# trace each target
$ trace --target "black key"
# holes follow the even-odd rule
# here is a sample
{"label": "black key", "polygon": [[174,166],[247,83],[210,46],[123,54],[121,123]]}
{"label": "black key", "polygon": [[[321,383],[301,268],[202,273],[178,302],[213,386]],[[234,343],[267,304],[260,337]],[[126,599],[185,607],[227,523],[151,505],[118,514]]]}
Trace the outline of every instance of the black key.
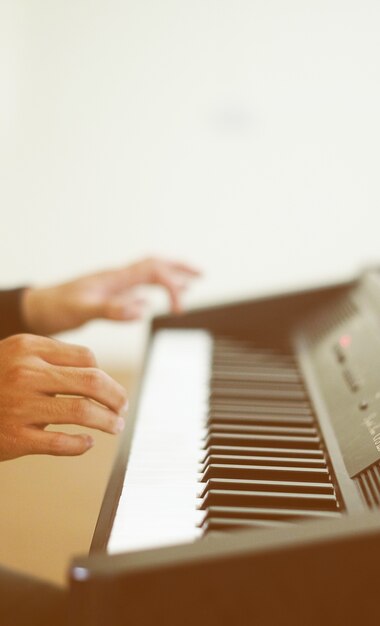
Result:
{"label": "black key", "polygon": [[343,514],[339,511],[327,511],[319,509],[311,510],[299,508],[285,509],[266,507],[241,507],[219,506],[211,506],[205,511],[205,515],[200,525],[202,527],[210,518],[227,518],[233,520],[279,520],[296,522],[305,519],[338,518]]}
{"label": "black key", "polygon": [[264,435],[254,434],[256,435],[240,434],[212,434],[204,441],[204,448],[221,445],[238,446],[275,446],[279,448],[308,448],[315,449],[319,447],[320,441],[318,437],[312,436],[307,437],[301,436]]}
{"label": "black key", "polygon": [[235,347],[231,349],[223,348],[216,346],[213,353],[213,361],[215,365],[219,364],[234,363],[263,363],[278,367],[282,366],[292,370],[297,371],[298,367],[293,356],[291,355],[280,354],[273,351],[261,351],[249,349],[242,350]]}
{"label": "black key", "polygon": [[276,388],[268,386],[250,384],[246,386],[235,384],[234,386],[220,385],[211,386],[210,400],[220,401],[226,398],[231,398],[238,399],[242,398],[257,399],[266,399],[271,400],[275,399],[292,400],[298,400],[302,401],[306,398],[304,391],[296,386],[287,386],[283,388],[277,387]]}
{"label": "black key", "polygon": [[280,369],[268,368],[265,370],[254,367],[249,368],[245,367],[238,367],[232,368],[228,367],[222,368],[218,367],[212,371],[211,382],[211,386],[223,385],[227,384],[233,387],[238,386],[245,387],[253,385],[259,387],[278,387],[282,388],[288,387],[291,389],[304,390],[304,385],[302,380],[299,375],[284,369]]}
{"label": "black key", "polygon": [[210,454],[202,465],[200,471],[205,471],[209,464],[240,465],[246,465],[250,466],[255,465],[272,466],[276,465],[292,467],[310,467],[325,468],[326,464],[324,459],[314,458],[308,458],[302,457],[298,458],[294,458],[286,456],[248,456],[232,454],[228,455],[216,454]]}
{"label": "black key", "polygon": [[329,471],[325,468],[303,468],[284,466],[264,466],[260,465],[254,466],[236,465],[210,464],[201,476],[200,481],[205,482],[213,478],[224,478],[250,480],[287,480],[317,482],[330,482]]}
{"label": "black key", "polygon": [[226,423],[244,425],[248,424],[267,425],[298,426],[307,426],[311,425],[315,422],[311,416],[293,416],[281,415],[281,416],[257,414],[252,413],[248,414],[241,413],[238,411],[234,413],[233,411],[225,412],[211,410],[207,422],[209,425]]}
{"label": "black key", "polygon": [[254,529],[252,528],[263,529],[292,526],[292,523],[287,521],[278,521],[266,519],[260,520],[237,519],[219,518],[208,518],[202,527],[205,533],[213,531],[222,531],[241,530],[245,528]]}
{"label": "black key", "polygon": [[313,459],[324,459],[324,452],[320,449],[293,448],[277,447],[225,445],[210,445],[206,450],[201,462],[205,462],[209,457],[210,455],[219,454],[234,454],[248,456],[260,456],[264,457],[269,456],[273,456],[280,457],[285,455],[290,456],[295,459],[303,457]]}
{"label": "black key", "polygon": [[229,367],[215,367],[212,372],[212,384],[228,381],[232,383],[235,381],[240,382],[240,381],[277,384],[293,384],[302,385],[299,375],[291,372],[270,368],[265,369],[254,367],[248,368],[236,367],[234,370]]}
{"label": "black key", "polygon": [[280,492],[276,493],[260,491],[255,492],[222,490],[209,490],[200,504],[199,509],[204,510],[212,506],[250,507],[293,508],[301,509],[337,510],[337,503],[334,495],[324,494],[286,493]]}
{"label": "black key", "polygon": [[232,354],[228,356],[219,354],[221,355],[214,355],[213,361],[212,363],[213,371],[224,371],[228,372],[236,370],[240,370],[245,371],[254,370],[266,372],[281,373],[294,377],[299,376],[299,369],[292,360],[268,357],[263,355],[247,354],[244,355]]}
{"label": "black key", "polygon": [[243,433],[252,434],[256,433],[260,434],[277,435],[275,434],[284,435],[293,435],[312,436],[316,436],[317,432],[315,428],[309,426],[305,427],[284,426],[262,425],[250,425],[228,424],[214,423],[209,426],[208,431],[210,434],[229,433]]}
{"label": "black key", "polygon": [[274,493],[278,492],[295,493],[306,493],[329,494],[334,496],[335,492],[332,483],[304,482],[289,481],[249,480],[217,479],[210,479],[204,485],[199,494],[199,498],[204,498],[210,490],[249,491],[264,491]]}
{"label": "black key", "polygon": [[214,398],[210,406],[212,412],[227,412],[227,411],[252,414],[253,413],[261,414],[265,413],[273,415],[293,415],[297,414],[302,415],[312,415],[310,404],[307,402],[297,400],[293,401],[283,399],[280,401],[273,399],[261,399],[254,402],[250,399],[238,398],[229,399],[225,398],[220,402]]}

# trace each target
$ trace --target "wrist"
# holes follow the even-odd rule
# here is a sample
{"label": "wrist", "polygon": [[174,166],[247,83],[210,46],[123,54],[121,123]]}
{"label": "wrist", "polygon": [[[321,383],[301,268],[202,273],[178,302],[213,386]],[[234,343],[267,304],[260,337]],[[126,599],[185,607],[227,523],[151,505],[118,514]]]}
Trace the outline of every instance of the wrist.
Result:
{"label": "wrist", "polygon": [[44,325],[43,299],[40,293],[44,290],[33,288],[26,288],[23,293],[21,299],[21,314],[25,325],[30,333],[37,334],[45,334]]}
{"label": "wrist", "polygon": [[24,322],[28,328],[29,332],[40,335],[53,335],[63,331],[70,330],[78,327],[87,321],[88,315],[78,315],[77,307],[67,290],[67,284],[43,288],[29,288],[24,291],[21,301],[21,309]]}

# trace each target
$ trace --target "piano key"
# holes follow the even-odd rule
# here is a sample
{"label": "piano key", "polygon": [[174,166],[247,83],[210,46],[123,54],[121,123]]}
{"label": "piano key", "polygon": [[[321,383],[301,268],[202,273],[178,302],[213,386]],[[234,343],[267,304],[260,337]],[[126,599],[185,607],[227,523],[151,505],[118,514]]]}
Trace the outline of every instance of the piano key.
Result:
{"label": "piano key", "polygon": [[215,454],[207,457],[204,463],[200,464],[200,473],[204,472],[210,464],[241,465],[246,465],[250,466],[255,465],[271,466],[278,465],[284,465],[292,467],[314,467],[325,468],[326,464],[324,459],[306,458],[304,457],[296,458],[285,456],[248,456],[232,454]]}
{"label": "piano key", "polygon": [[241,465],[209,464],[204,473],[200,475],[200,482],[205,482],[212,478],[230,478],[253,479],[258,478],[268,480],[287,480],[319,482],[330,482],[329,472],[327,468],[296,467],[288,466],[267,466],[259,465],[253,466]]}
{"label": "piano key", "polygon": [[315,423],[314,416],[310,409],[306,409],[301,403],[286,403],[290,405],[285,407],[285,401],[281,411],[279,406],[271,401],[270,402],[262,401],[258,404],[248,401],[245,404],[238,400],[231,402],[227,399],[222,402],[217,402],[213,398],[209,407],[208,416],[211,417],[235,415],[238,417],[242,417],[246,416],[250,417],[254,416],[263,417],[267,416],[275,418],[294,418],[298,416],[302,419],[310,418]]}
{"label": "piano key", "polygon": [[247,434],[210,434],[204,442],[204,448],[206,449],[212,446],[225,445],[248,446],[266,446],[275,445],[279,448],[283,447],[302,448],[309,448],[314,449],[319,447],[320,441],[318,437],[314,436],[295,436],[273,435],[263,435],[257,434],[253,435]]}
{"label": "piano key", "polygon": [[341,518],[342,514],[339,510],[333,511],[321,510],[317,508],[313,510],[296,508],[289,509],[283,508],[261,507],[244,507],[222,506],[211,506],[204,512],[204,516],[200,522],[201,528],[210,518],[222,518],[246,520],[288,520],[297,521],[306,519]]}
{"label": "piano key", "polygon": [[275,399],[290,400],[304,400],[306,396],[302,388],[296,388],[296,386],[284,386],[283,390],[278,387],[270,387],[269,384],[266,388],[262,385],[250,384],[246,386],[240,385],[229,386],[225,385],[213,385],[211,391],[211,400],[219,400],[227,398],[240,399],[240,398],[259,399],[267,399],[271,400]]}
{"label": "piano key", "polygon": [[325,494],[271,492],[273,491],[255,491],[209,490],[204,497],[199,505],[199,510],[204,510],[212,506],[251,507],[259,507],[284,508],[288,509],[295,508],[330,510],[337,510],[337,505],[335,495]]}
{"label": "piano key", "polygon": [[257,368],[261,368],[263,369],[281,371],[290,375],[299,375],[298,369],[294,361],[278,357],[271,357],[263,355],[251,353],[252,354],[244,353],[246,354],[236,352],[233,354],[226,354],[216,350],[213,356],[213,363],[215,368],[236,368],[241,367],[242,369]]}
{"label": "piano key", "polygon": [[227,408],[234,410],[244,411],[244,410],[252,412],[256,411],[269,412],[279,414],[284,414],[294,413],[307,414],[311,415],[312,413],[310,405],[307,401],[298,399],[286,399],[284,398],[279,400],[275,397],[269,398],[248,399],[244,398],[225,398],[219,402],[217,398],[213,398],[212,406],[215,410]]}
{"label": "piano key", "polygon": [[266,425],[302,426],[300,425],[309,426],[315,423],[312,416],[295,416],[263,414],[247,413],[245,414],[238,411],[234,413],[230,411],[226,412],[219,411],[210,411],[207,424],[210,425],[221,423],[231,423],[243,425],[249,424]]}
{"label": "piano key", "polygon": [[199,498],[203,499],[209,490],[257,491],[286,492],[315,493],[321,493],[335,495],[334,486],[330,483],[304,482],[277,480],[243,480],[225,479],[211,479],[206,482],[198,495]]}
{"label": "piano key", "polygon": [[228,382],[238,382],[242,381],[249,382],[287,384],[291,383],[296,384],[301,382],[300,377],[296,374],[274,370],[273,368],[265,370],[256,368],[244,369],[240,366],[235,368],[235,372],[229,368],[223,368],[217,367],[213,369],[212,383],[227,381]]}
{"label": "piano key", "polygon": [[256,357],[252,354],[233,358],[223,358],[223,354],[218,357],[214,352],[213,365],[213,376],[220,371],[251,371],[255,370],[261,372],[287,375],[301,379],[301,376],[297,366],[293,364],[290,365],[280,362],[276,365],[264,359]]}
{"label": "piano key", "polygon": [[310,435],[315,436],[317,431],[314,427],[307,426],[307,427],[280,426],[266,425],[254,425],[222,424],[217,422],[209,425],[207,432],[208,434],[231,433],[245,433],[249,434],[251,433],[266,434],[270,435],[274,434],[293,435],[302,435],[306,436]]}
{"label": "piano key", "polygon": [[241,376],[240,378],[237,376],[224,376],[218,375],[214,372],[211,383],[211,388],[215,388],[225,385],[232,388],[242,389],[251,388],[276,389],[289,389],[289,391],[303,391],[303,385],[299,381],[295,382],[291,382],[287,380],[283,380],[278,377],[265,377],[257,378],[254,376]]}
{"label": "piano key", "polygon": [[222,358],[224,362],[225,360],[237,358],[240,360],[246,358],[257,360],[262,360],[268,362],[274,362],[286,364],[290,367],[296,367],[296,362],[293,355],[289,352],[283,353],[277,350],[266,349],[258,348],[252,345],[235,343],[234,345],[229,346],[226,344],[221,344],[219,338],[215,340],[214,351],[214,359]]}
{"label": "piano key", "polygon": [[201,458],[201,462],[205,462],[210,455],[217,454],[240,454],[248,456],[252,455],[253,456],[282,456],[285,454],[294,458],[308,457],[309,458],[324,459],[324,452],[320,449],[290,448],[281,447],[277,448],[276,447],[242,446],[212,445],[206,448],[205,453]]}
{"label": "piano key", "polygon": [[[278,369],[284,369],[298,373],[298,366],[293,356],[287,357],[279,353],[266,354],[262,352],[253,349],[246,351],[239,351],[238,349],[231,351],[222,350],[216,345],[217,339],[215,340],[213,354],[213,362],[222,367],[232,364],[255,365],[265,367],[275,367]],[[274,365],[275,362],[279,365]]]}
{"label": "piano key", "polygon": [[208,533],[214,531],[235,530],[239,530],[247,528],[267,529],[268,528],[281,528],[288,526],[292,526],[291,522],[287,521],[278,521],[266,519],[258,520],[218,518],[209,518],[202,526],[203,533]]}

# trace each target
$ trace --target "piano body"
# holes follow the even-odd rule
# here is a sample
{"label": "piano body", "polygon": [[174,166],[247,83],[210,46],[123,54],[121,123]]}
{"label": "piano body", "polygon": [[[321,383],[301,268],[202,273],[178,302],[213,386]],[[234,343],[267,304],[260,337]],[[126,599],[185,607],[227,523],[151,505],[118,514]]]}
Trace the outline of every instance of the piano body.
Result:
{"label": "piano body", "polygon": [[71,569],[71,624],[190,625],[255,624],[265,626],[281,624],[306,625],[378,624],[380,531],[380,272],[373,268],[352,281],[311,290],[196,310],[179,317],[165,315],[153,319],[140,390],[133,406],[98,519],[90,555],[75,559]]}

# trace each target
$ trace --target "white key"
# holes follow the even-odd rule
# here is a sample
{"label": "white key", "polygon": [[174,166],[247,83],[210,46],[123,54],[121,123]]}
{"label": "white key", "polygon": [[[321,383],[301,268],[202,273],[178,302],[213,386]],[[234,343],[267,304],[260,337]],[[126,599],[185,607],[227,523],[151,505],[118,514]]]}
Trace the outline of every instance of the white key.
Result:
{"label": "white key", "polygon": [[115,553],[192,541],[202,534],[196,526],[202,515],[196,508],[199,485],[197,481],[201,439],[204,434],[204,424],[208,407],[209,381],[211,373],[212,338],[205,330],[160,330],[154,337],[144,381],[133,440],[122,492],[107,549],[109,553]]}

